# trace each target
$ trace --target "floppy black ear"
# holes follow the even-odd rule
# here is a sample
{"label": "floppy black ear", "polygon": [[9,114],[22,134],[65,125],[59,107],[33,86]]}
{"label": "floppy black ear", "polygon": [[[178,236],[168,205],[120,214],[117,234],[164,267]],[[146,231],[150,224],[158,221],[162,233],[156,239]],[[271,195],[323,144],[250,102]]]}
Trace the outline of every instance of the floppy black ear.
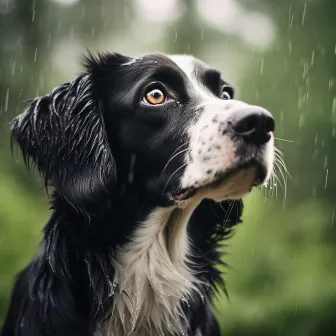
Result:
{"label": "floppy black ear", "polygon": [[98,198],[108,192],[109,188],[116,178],[115,165],[108,143],[105,129],[101,103],[99,98],[93,96],[93,83],[90,73],[79,77],[72,82],[64,84],[58,87],[49,95],[33,100],[29,108],[13,121],[12,135],[21,149],[27,166],[32,163],[36,165],[39,171],[45,178],[46,185],[52,185],[57,193],[77,209],[83,210]]}

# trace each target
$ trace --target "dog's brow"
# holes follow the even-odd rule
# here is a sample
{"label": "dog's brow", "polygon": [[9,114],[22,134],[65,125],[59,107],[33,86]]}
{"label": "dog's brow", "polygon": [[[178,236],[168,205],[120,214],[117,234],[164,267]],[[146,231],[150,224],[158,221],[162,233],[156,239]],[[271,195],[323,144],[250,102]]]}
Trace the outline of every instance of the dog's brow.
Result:
{"label": "dog's brow", "polygon": [[208,81],[217,82],[218,84],[221,78],[221,73],[218,71],[214,69],[208,69],[204,71],[203,70],[202,76],[203,80]]}
{"label": "dog's brow", "polygon": [[179,84],[183,86],[183,83],[185,78],[185,74],[177,67],[172,68],[172,67],[165,66],[161,66],[160,68],[156,70],[155,75],[156,76],[163,79],[166,83],[172,86],[175,86]]}

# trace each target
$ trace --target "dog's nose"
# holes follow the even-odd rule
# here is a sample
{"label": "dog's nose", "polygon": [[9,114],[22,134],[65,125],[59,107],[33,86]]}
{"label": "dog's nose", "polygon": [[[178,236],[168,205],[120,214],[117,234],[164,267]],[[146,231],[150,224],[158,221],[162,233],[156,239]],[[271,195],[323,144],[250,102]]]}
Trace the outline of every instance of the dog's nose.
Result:
{"label": "dog's nose", "polygon": [[229,120],[229,124],[232,130],[236,135],[244,138],[248,141],[256,144],[261,145],[269,141],[271,137],[270,132],[274,132],[275,125],[274,120],[270,112],[267,111],[267,110],[257,106],[245,106],[247,107],[240,108],[233,112]]}

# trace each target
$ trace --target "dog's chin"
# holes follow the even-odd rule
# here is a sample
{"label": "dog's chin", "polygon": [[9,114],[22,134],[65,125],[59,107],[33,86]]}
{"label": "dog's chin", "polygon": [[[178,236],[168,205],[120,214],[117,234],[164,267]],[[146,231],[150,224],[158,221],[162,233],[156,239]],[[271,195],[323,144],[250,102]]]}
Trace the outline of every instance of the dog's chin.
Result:
{"label": "dog's chin", "polygon": [[255,164],[243,165],[229,171],[218,173],[213,180],[199,187],[191,186],[182,190],[181,190],[173,195],[176,204],[184,204],[194,199],[200,200],[205,198],[214,200],[219,202],[224,200],[240,198],[251,191],[253,187],[256,187],[264,183],[267,175],[267,169],[262,165],[254,163]]}
{"label": "dog's chin", "polygon": [[256,167],[255,167],[240,170],[232,174],[227,178],[221,181],[211,184],[207,185],[200,189],[200,193],[203,199],[204,198],[212,199],[219,202],[224,200],[231,199],[235,199],[240,198],[252,190],[253,187],[258,185],[257,179],[258,171]]}

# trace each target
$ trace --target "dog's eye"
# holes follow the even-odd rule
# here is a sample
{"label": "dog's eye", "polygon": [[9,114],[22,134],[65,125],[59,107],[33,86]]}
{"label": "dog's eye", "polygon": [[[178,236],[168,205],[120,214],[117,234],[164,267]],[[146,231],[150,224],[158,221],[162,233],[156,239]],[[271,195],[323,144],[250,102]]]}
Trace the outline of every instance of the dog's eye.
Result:
{"label": "dog's eye", "polygon": [[227,85],[223,85],[221,91],[220,98],[225,100],[229,100],[233,98],[234,92],[232,87]]}
{"label": "dog's eye", "polygon": [[153,89],[145,94],[144,98],[144,102],[152,105],[156,105],[161,104],[165,102],[167,97],[166,96],[160,89]]}

